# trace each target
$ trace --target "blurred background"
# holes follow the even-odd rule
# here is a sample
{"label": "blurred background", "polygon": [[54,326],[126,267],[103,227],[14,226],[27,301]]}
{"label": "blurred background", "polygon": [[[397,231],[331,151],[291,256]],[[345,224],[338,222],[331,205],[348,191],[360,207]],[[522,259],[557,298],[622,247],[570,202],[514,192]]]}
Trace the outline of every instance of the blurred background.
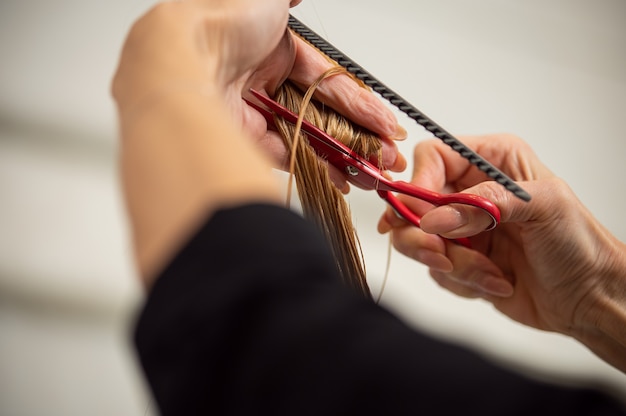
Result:
{"label": "blurred background", "polygon": [[[2,0],[0,7],[0,277],[0,414],[9,416],[40,415],[146,415],[155,413],[136,362],[130,339],[133,319],[143,297],[134,276],[126,221],[118,187],[115,111],[108,90],[122,42],[131,23],[155,2],[144,0],[77,1]],[[433,1],[411,0],[306,0],[292,13],[454,134],[513,132],[530,142],[544,162],[568,182],[593,213],[621,240],[626,242],[626,198],[622,195],[626,173],[623,115],[626,105],[626,3],[621,0],[445,0]],[[420,265],[393,252],[389,280],[381,301],[411,324],[442,338],[465,344],[532,376],[574,383],[590,383],[625,394],[626,376],[603,363],[580,345],[564,337],[532,330],[504,318],[485,302],[460,299],[438,287]],[[355,191],[349,196],[365,254],[371,287],[375,295],[380,289],[387,259],[388,239],[374,231],[383,206],[375,194]],[[410,160],[413,145],[429,136],[405,116],[397,115],[411,136],[400,147]],[[410,170],[396,177],[408,180]]]}

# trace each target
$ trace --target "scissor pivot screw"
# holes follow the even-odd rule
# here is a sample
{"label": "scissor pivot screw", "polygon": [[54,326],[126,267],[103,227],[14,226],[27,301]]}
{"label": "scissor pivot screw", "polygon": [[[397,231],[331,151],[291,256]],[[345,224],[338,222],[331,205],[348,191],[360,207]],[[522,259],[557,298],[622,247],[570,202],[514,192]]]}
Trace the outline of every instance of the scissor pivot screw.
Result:
{"label": "scissor pivot screw", "polygon": [[359,174],[359,173],[358,169],[353,166],[346,166],[346,168],[345,169],[347,174],[351,176],[358,176]]}

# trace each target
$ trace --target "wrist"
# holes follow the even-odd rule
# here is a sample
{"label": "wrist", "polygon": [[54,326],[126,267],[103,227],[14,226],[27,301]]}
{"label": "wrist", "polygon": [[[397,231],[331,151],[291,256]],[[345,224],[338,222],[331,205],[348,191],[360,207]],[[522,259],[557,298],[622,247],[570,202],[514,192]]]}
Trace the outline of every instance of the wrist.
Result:
{"label": "wrist", "polygon": [[626,371],[626,246],[612,236],[608,236],[611,241],[596,263],[598,267],[594,274],[594,284],[579,303],[574,319],[575,324],[572,328],[571,335],[587,346],[596,354],[622,371]]}

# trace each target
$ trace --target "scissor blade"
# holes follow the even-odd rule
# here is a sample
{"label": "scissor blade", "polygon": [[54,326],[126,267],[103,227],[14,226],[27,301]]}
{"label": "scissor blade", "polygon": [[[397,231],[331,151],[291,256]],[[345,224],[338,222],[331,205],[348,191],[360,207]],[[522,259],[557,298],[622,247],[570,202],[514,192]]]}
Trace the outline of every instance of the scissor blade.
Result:
{"label": "scissor blade", "polygon": [[[352,156],[353,152],[343,144],[324,132],[324,131],[313,125],[305,120],[303,120],[301,129],[311,138],[324,145],[321,149],[328,148],[334,151],[342,153],[348,156]],[[288,122],[295,126],[298,120],[298,116],[290,110],[255,90],[251,89],[250,92],[274,113]],[[257,110],[265,114],[260,107],[252,104]]]}
{"label": "scissor blade", "polygon": [[[309,138],[309,143],[319,156],[338,169],[346,174],[350,183],[365,189],[378,189],[380,183],[386,181],[378,168],[343,144],[317,127],[303,119],[301,129]],[[278,103],[254,90],[250,90],[253,95],[273,112],[288,122],[295,125],[299,119],[297,115]],[[268,120],[268,115],[267,111],[258,106],[251,103],[252,106],[263,114]]]}

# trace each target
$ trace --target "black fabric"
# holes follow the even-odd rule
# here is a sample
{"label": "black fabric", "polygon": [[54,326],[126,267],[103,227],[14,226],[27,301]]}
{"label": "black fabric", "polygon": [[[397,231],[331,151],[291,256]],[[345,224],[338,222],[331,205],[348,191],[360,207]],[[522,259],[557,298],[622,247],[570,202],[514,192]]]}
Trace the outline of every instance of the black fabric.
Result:
{"label": "black fabric", "polygon": [[313,227],[297,215],[279,207],[260,205],[252,205],[219,212],[203,226],[160,276],[149,297],[137,325],[135,339],[142,365],[162,415],[453,415],[457,414],[504,415],[554,414],[583,415],[624,414],[618,405],[599,393],[589,390],[574,390],[538,383],[498,367],[468,350],[438,341],[413,330],[382,308],[352,293],[341,285],[325,242]]}

